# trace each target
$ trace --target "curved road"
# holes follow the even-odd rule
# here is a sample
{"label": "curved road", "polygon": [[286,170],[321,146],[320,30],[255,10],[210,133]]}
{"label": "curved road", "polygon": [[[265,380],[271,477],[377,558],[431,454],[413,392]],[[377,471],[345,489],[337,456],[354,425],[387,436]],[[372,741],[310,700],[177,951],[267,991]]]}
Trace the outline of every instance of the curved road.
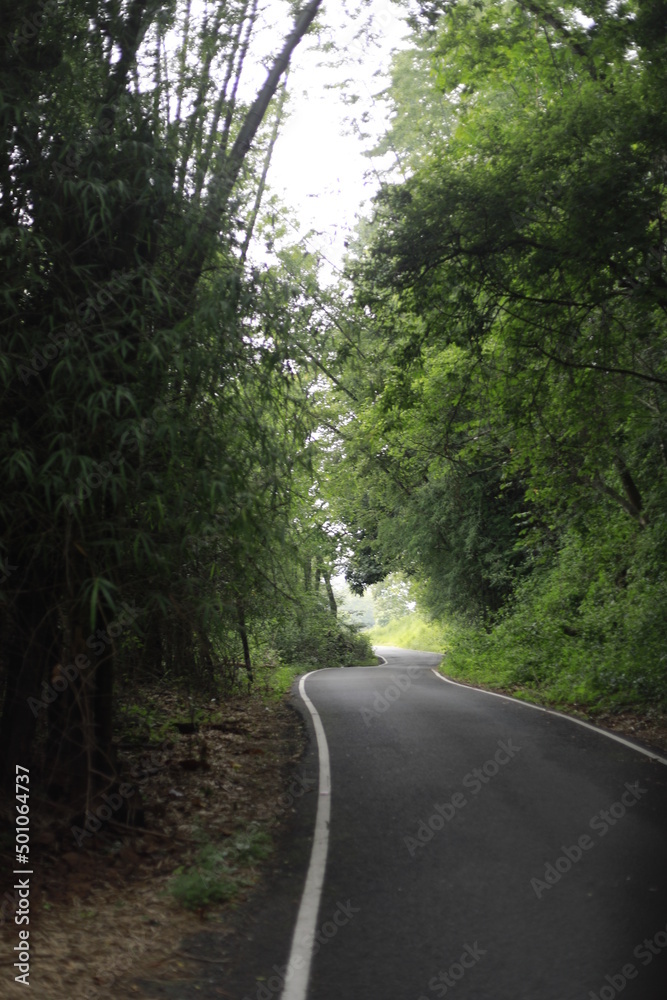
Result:
{"label": "curved road", "polygon": [[[302,955],[311,937],[289,950],[305,874],[294,853],[271,917],[260,918],[256,938],[267,969],[244,994],[249,1000],[429,1000],[443,996],[464,1000],[637,1000],[664,1000],[667,993],[667,767],[664,762],[559,716],[439,679],[432,670],[439,655],[378,647],[388,663],[379,667],[319,670],[305,678],[304,689],[322,723],[330,756],[331,795],[323,891],[309,900],[317,936],[305,993],[289,977],[284,990],[281,975],[289,956]],[[302,796],[296,806],[293,851],[301,851],[312,838],[317,794]],[[315,787],[320,762],[310,712],[297,700],[313,737],[302,780]]]}

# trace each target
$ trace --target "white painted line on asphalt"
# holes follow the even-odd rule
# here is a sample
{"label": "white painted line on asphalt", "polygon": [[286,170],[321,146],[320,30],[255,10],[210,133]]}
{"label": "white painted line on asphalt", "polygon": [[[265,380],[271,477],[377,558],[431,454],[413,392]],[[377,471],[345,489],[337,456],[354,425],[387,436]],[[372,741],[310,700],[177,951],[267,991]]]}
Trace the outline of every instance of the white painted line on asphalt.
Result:
{"label": "white painted line on asphalt", "polygon": [[314,671],[302,677],[299,684],[299,693],[311,715],[317,739],[319,762],[319,793],[314,835],[309,866],[294,932],[281,1000],[306,1000],[317,921],[326,866],[328,849],[331,794],[330,760],[327,740],[320,716],[305,692],[305,682],[312,673],[322,671]]}
{"label": "white painted line on asphalt", "polygon": [[435,668],[430,668],[437,678],[445,682],[457,686],[500,698],[507,702],[525,707],[532,708],[545,713],[563,718],[609,738],[647,756],[652,760],[667,765],[667,758],[663,757],[624,738],[579,719],[561,712],[495,692],[491,692],[473,685],[460,683],[452,680],[439,673]]}

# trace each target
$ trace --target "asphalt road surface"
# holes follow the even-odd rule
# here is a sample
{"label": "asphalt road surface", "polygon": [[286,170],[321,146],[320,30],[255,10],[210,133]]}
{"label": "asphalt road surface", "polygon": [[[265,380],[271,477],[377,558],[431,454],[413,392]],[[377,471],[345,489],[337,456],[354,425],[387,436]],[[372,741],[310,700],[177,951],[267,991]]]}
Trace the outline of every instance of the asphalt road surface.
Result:
{"label": "asphalt road surface", "polygon": [[330,757],[330,818],[326,826],[326,865],[321,895],[311,893],[315,938],[305,992],[284,977],[289,958],[310,948],[310,939],[293,940],[315,823],[321,757],[310,712],[301,698],[296,699],[313,738],[300,780],[315,790],[296,799],[289,859],[265,911],[257,915],[254,933],[254,976],[244,987],[247,1000],[396,1000],[614,1000],[666,1000],[667,991],[667,767],[664,762],[564,718],[437,678],[432,669],[440,656],[379,647],[388,663],[379,667],[320,670],[308,676],[302,687],[321,721]]}

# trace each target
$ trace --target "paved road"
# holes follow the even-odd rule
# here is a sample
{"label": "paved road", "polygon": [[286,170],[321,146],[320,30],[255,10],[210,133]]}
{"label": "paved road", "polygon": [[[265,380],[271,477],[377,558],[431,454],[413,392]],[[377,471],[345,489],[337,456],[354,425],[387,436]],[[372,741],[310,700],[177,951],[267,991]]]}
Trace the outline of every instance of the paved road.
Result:
{"label": "paved road", "polygon": [[[315,925],[318,936],[305,1000],[563,1000],[666,1000],[667,986],[667,765],[568,720],[438,679],[430,668],[439,661],[438,655],[380,648],[388,663],[380,667],[321,670],[307,677],[304,690],[320,715],[330,752],[331,806],[326,874]],[[237,951],[239,977],[226,980],[236,1000],[279,1000],[307,867],[318,795],[298,795],[281,873],[277,874]],[[319,760],[311,716],[299,698],[295,699],[313,736],[300,778],[315,787]]]}
{"label": "paved road", "polygon": [[439,680],[429,668],[439,661],[435,655],[380,648],[388,663],[384,667],[321,671],[307,678],[305,690],[321,716],[331,756],[331,819],[327,870],[318,918],[321,943],[313,962],[307,1000],[411,1000],[449,996],[462,1000],[612,1000],[665,1000],[667,991],[667,767],[616,742],[559,717]]}

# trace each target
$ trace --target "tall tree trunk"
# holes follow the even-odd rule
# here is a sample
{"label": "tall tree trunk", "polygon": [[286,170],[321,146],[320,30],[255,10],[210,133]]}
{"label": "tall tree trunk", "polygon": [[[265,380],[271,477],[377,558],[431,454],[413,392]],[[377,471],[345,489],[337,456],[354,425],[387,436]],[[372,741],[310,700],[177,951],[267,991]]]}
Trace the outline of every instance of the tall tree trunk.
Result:
{"label": "tall tree trunk", "polygon": [[58,646],[57,625],[53,612],[49,605],[49,593],[42,578],[38,585],[37,581],[22,581],[13,606],[9,634],[4,653],[7,680],[0,731],[0,762],[3,783],[12,782],[17,764],[28,768],[33,762],[33,743],[40,711],[42,681],[50,676],[57,661]]}
{"label": "tall tree trunk", "polygon": [[48,709],[49,785],[67,797],[71,804],[91,806],[96,794],[112,787],[118,776],[112,749],[112,707],[114,650],[99,638],[100,633],[107,634],[102,628],[94,629],[88,638],[81,622],[73,621],[68,630],[68,640],[63,648],[61,661],[52,673]]}
{"label": "tall tree trunk", "polygon": [[238,627],[243,649],[245,670],[251,686],[254,681],[254,677],[250,653],[246,624],[244,607],[241,599],[237,598],[236,604]]}
{"label": "tall tree trunk", "polygon": [[260,207],[266,184],[268,173],[279,131],[286,97],[288,76],[289,71],[287,69],[283,82],[274,120],[271,136],[264,161],[261,175],[251,215],[246,227],[246,234],[241,253],[241,266],[245,264],[246,259]]}
{"label": "tall tree trunk", "polygon": [[322,574],[324,581],[331,613],[336,617],[337,615],[337,605],[331,583],[330,573],[327,570],[323,569]]}
{"label": "tall tree trunk", "polygon": [[312,557],[306,557],[303,562],[304,584],[304,588],[306,592],[310,592],[312,588],[312,581],[313,577],[312,570]]}
{"label": "tall tree trunk", "polygon": [[185,249],[182,266],[188,282],[200,275],[208,245],[203,235],[217,232],[249,150],[282,78],[288,67],[291,55],[308,30],[316,16],[323,0],[311,0],[297,16],[290,33],[285,40],[282,50],[275,58],[266,80],[245,116],[230,153],[223,155],[222,162],[210,185],[210,193],[204,214],[204,219],[194,240]]}

